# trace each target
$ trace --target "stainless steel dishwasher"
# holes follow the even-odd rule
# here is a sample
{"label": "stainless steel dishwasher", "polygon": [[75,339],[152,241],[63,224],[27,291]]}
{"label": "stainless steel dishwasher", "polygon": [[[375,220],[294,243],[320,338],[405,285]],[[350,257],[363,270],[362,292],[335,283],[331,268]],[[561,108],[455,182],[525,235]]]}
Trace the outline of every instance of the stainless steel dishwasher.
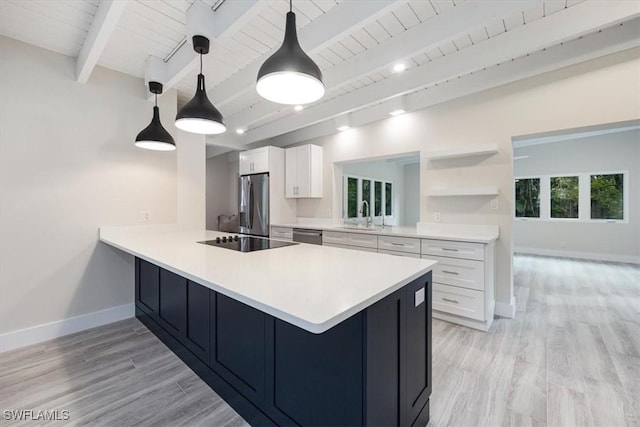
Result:
{"label": "stainless steel dishwasher", "polygon": [[293,241],[296,242],[307,243],[311,244],[322,245],[322,230],[299,229],[293,228]]}

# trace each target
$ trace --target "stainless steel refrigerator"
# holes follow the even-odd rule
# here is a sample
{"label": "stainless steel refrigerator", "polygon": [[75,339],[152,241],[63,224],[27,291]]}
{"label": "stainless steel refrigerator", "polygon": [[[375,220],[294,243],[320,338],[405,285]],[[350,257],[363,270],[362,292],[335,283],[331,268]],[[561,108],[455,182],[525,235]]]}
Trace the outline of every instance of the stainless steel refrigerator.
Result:
{"label": "stainless steel refrigerator", "polygon": [[266,173],[263,174],[245,175],[239,177],[239,219],[240,233],[268,237],[269,235],[269,175]]}

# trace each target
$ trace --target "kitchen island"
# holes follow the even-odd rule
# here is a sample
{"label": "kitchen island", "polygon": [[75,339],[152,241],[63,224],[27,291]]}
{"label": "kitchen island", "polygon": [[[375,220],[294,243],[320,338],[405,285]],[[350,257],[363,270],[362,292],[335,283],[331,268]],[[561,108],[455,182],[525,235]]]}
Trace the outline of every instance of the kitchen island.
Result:
{"label": "kitchen island", "polygon": [[148,226],[144,227],[102,227],[99,240],[135,256],[136,316],[252,425],[426,425],[429,417],[429,397],[431,393],[431,270],[436,262],[303,244],[245,253],[197,243],[225,235],[211,231],[185,231],[173,226]]}

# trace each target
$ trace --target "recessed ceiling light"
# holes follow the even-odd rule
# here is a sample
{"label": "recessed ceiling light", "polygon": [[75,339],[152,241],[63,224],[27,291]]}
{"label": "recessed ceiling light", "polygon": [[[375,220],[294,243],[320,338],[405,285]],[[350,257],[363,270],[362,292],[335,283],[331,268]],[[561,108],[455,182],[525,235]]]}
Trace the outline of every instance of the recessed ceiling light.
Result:
{"label": "recessed ceiling light", "polygon": [[343,131],[351,128],[349,127],[351,126],[344,125],[342,126],[337,127],[338,132],[339,131]]}
{"label": "recessed ceiling light", "polygon": [[395,116],[400,115],[405,113],[405,110],[401,109],[396,109],[398,110],[394,110],[389,113],[391,116]]}
{"label": "recessed ceiling light", "polygon": [[245,133],[245,130],[241,128],[237,128],[236,131],[237,134],[241,135]]}
{"label": "recessed ceiling light", "polygon": [[399,73],[405,71],[406,69],[406,65],[403,63],[398,63],[393,66],[393,70],[395,73]]}
{"label": "recessed ceiling light", "polygon": [[305,108],[301,105],[296,105],[294,108],[295,111],[301,111]]}

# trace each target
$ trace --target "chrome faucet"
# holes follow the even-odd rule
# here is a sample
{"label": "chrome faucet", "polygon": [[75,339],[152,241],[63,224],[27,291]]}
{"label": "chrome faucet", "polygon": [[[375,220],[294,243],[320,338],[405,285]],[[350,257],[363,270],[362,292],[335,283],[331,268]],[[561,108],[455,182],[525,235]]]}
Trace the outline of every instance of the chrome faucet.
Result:
{"label": "chrome faucet", "polygon": [[367,212],[366,219],[366,227],[370,226],[373,220],[370,214],[370,210],[369,203],[365,200],[363,200],[361,204],[361,208],[360,212],[362,216],[365,216],[364,206],[366,205],[367,210],[365,211]]}

